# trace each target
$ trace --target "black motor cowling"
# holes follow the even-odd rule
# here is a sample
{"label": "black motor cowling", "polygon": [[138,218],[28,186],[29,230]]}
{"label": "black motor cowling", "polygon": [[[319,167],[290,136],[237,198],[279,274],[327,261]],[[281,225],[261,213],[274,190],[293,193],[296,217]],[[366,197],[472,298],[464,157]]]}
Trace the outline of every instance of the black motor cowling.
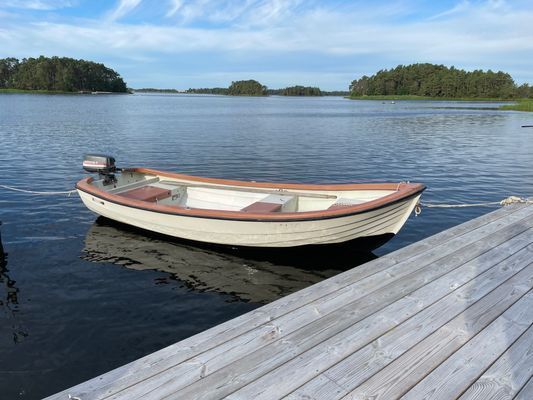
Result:
{"label": "black motor cowling", "polygon": [[88,172],[94,173],[98,173],[102,175],[108,175],[113,174],[116,170],[115,162],[115,158],[110,156],[98,154],[85,154],[83,162],[83,169]]}

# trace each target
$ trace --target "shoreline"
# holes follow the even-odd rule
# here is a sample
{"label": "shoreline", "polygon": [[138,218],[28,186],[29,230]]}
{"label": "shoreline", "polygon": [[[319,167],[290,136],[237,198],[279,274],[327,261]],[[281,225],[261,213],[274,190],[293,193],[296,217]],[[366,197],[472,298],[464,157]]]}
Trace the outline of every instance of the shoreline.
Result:
{"label": "shoreline", "polygon": [[513,99],[491,98],[451,98],[431,97],[407,95],[386,95],[382,96],[376,95],[374,96],[359,96],[355,97],[351,96],[345,97],[346,99],[353,100],[385,101],[400,101],[404,100],[411,101],[445,101],[467,102],[490,103],[512,103],[510,104],[500,105],[496,110],[509,111],[533,112],[533,99]]}
{"label": "shoreline", "polygon": [[0,89],[0,94],[49,94],[47,95],[54,94],[83,95],[94,94],[96,95],[107,94],[131,94],[128,92],[121,92],[87,91],[60,91],[40,89],[7,89],[3,88],[5,89]]}
{"label": "shoreline", "polygon": [[533,99],[522,99],[515,101],[515,104],[505,105],[500,106],[498,110],[511,111],[532,112],[533,112]]}
{"label": "shoreline", "polygon": [[515,99],[493,98],[458,97],[456,98],[450,97],[431,97],[427,96],[405,95],[369,95],[365,96],[348,96],[345,98],[352,100],[412,100],[435,101],[460,101],[471,102],[475,101],[480,102],[515,102],[519,100]]}
{"label": "shoreline", "polygon": [[[432,97],[408,95],[373,95],[371,96],[345,96],[344,98],[350,100],[387,101],[446,101],[492,103],[499,103],[503,102],[511,104],[500,105],[497,110],[510,111],[533,112],[533,99],[514,99],[492,98],[456,98]],[[185,94],[198,94],[196,93],[157,91],[143,91],[123,92],[77,91],[60,91],[36,89],[35,90],[25,89],[5,89],[0,89],[0,94],[21,94],[66,95],[120,95],[136,93],[162,93]],[[269,97],[273,95],[234,95],[210,94],[213,95],[236,97]],[[323,96],[291,96],[287,95],[282,97],[328,97],[327,95]]]}

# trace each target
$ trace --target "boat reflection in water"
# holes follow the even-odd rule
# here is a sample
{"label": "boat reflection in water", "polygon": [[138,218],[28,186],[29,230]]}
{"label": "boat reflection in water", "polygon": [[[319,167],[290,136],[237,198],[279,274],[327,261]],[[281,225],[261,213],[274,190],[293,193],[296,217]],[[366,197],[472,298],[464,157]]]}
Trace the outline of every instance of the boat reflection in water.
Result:
{"label": "boat reflection in water", "polygon": [[374,254],[368,252],[362,253],[352,249],[326,248],[319,250],[306,249],[285,251],[262,251],[239,248],[200,247],[196,244],[185,243],[168,237],[141,230],[103,218],[99,217],[87,232],[82,259],[94,262],[111,263],[138,270],[152,269],[169,273],[193,289],[203,291],[214,291],[233,295],[240,300],[261,303],[270,302],[375,258]]}
{"label": "boat reflection in water", "polygon": [[[27,331],[17,319],[17,314],[19,310],[19,299],[18,301],[19,290],[16,285],[16,281],[11,278],[7,266],[8,265],[7,254],[4,250],[2,242],[1,230],[0,233],[0,308],[2,308],[11,325],[13,342],[18,343],[28,336]],[[2,224],[0,220],[0,228]]]}

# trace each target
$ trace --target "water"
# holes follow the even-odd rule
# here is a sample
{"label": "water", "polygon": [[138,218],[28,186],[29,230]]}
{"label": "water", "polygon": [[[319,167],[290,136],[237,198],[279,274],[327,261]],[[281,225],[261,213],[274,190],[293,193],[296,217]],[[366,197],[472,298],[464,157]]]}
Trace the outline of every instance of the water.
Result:
{"label": "water", "polygon": [[[241,98],[202,96],[156,95],[80,96],[0,95],[0,183],[35,190],[69,190],[83,175],[80,162],[85,152],[103,152],[116,156],[119,166],[141,166],[207,176],[254,180],[312,182],[395,181],[408,180],[428,185],[423,201],[452,203],[496,201],[511,195],[533,196],[533,130],[520,126],[532,123],[532,114],[496,111],[494,104],[412,101],[395,103],[351,101],[340,98]],[[490,211],[486,208],[446,209],[425,209],[419,218],[411,217],[398,236],[372,254],[351,253],[307,259],[281,259],[204,249],[170,241],[98,219],[83,207],[77,196],[37,196],[0,190],[0,215],[3,245],[8,258],[0,264],[0,390],[3,398],[35,399],[48,395],[142,356],[344,270]]]}

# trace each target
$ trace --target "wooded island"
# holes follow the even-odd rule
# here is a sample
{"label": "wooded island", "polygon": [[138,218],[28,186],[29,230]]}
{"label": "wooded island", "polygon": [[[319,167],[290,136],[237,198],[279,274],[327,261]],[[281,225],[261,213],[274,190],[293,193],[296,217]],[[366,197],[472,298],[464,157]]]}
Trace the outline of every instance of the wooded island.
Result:
{"label": "wooded island", "polygon": [[84,60],[79,60],[63,57],[46,57],[42,56],[38,58],[30,58],[20,61],[15,58],[0,59],[0,89],[26,90],[58,92],[127,92],[127,88],[125,83],[118,73],[102,64]]}
{"label": "wooded island", "polygon": [[382,70],[371,76],[364,76],[353,81],[350,86],[350,97],[354,98],[369,97],[398,96],[406,98],[413,96],[424,98],[449,99],[506,99],[533,98],[533,88],[527,84],[517,86],[510,75],[501,71],[496,72],[479,70],[467,71],[453,67],[425,63],[423,64],[401,65],[389,70]]}

